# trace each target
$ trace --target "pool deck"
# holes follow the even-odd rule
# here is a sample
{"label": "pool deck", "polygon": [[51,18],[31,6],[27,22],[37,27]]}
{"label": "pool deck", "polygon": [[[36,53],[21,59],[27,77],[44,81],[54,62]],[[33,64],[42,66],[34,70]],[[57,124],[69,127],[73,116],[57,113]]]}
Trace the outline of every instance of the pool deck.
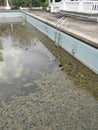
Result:
{"label": "pool deck", "polygon": [[[46,11],[36,10],[31,10],[33,11],[29,10],[31,11],[22,11],[44,22],[47,24],[48,24],[68,34],[82,41],[83,41],[88,44],[98,49],[98,24],[97,20],[96,22],[92,20],[92,21],[90,20],[78,19],[75,17],[71,18],[73,17],[68,17],[68,14],[67,16],[63,14],[57,13],[51,13]],[[63,16],[64,18],[65,19],[61,21],[61,25],[59,21],[59,24],[57,24],[58,22]]]}

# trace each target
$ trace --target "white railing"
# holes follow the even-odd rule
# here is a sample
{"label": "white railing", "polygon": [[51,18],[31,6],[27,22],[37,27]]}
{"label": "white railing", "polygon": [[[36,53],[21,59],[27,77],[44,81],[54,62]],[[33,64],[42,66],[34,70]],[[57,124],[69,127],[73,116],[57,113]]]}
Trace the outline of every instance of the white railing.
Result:
{"label": "white railing", "polygon": [[83,3],[83,11],[86,12],[94,13],[98,13],[98,1],[86,1],[84,2]]}
{"label": "white railing", "polygon": [[65,2],[66,6],[66,8],[64,8],[68,11],[78,11],[79,3],[78,1],[73,1],[75,2],[71,1],[69,2]]}
{"label": "white railing", "polygon": [[53,3],[50,4],[51,8],[51,12],[60,12],[58,11],[62,10],[63,4],[63,2],[54,2],[56,3],[51,4]]}
{"label": "white railing", "polygon": [[51,12],[59,12],[61,10],[69,11],[78,12],[93,13],[98,13],[98,1],[66,1],[68,2],[63,1],[61,2],[59,2],[51,3],[50,7],[51,5]]}

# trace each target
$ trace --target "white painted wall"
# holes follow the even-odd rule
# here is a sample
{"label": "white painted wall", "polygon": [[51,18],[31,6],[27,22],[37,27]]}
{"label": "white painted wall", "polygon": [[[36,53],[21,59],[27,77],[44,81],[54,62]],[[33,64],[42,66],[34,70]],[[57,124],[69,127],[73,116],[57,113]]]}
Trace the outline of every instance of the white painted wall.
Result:
{"label": "white painted wall", "polygon": [[62,2],[57,2],[53,1],[52,4],[50,1],[51,12],[59,12],[61,10],[69,11],[78,12],[93,13],[98,13],[98,1],[97,0],[95,1],[91,0],[93,1],[87,0],[80,0],[76,1],[64,0],[60,1]]}

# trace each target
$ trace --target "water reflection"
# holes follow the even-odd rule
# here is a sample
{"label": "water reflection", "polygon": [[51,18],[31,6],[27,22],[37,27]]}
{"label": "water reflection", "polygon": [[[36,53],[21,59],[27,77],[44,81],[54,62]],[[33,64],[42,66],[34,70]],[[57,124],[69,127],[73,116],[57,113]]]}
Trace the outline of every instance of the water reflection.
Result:
{"label": "water reflection", "polygon": [[3,62],[4,63],[0,64],[1,67],[0,72],[0,79],[5,80],[7,83],[7,80],[12,78],[15,77],[19,77],[22,71],[22,66],[23,65],[19,64],[19,55],[22,53],[21,50],[18,49],[17,51],[12,45],[12,43],[13,43],[10,35],[8,36],[7,34],[6,36],[1,38],[2,43],[3,47],[2,53],[3,55]]}
{"label": "water reflection", "polygon": [[4,61],[3,60],[2,51],[3,47],[1,41],[0,42],[0,62]]}
{"label": "water reflection", "polygon": [[[53,61],[55,59],[36,37],[35,38],[36,34],[31,32],[28,28],[28,26],[25,26],[25,23],[14,24],[10,23],[12,24],[1,25],[0,28],[2,28],[0,34],[1,52],[1,60],[4,62],[0,63],[0,81],[5,83],[10,84],[10,87],[16,86],[17,87],[21,86],[22,88],[24,82],[30,82],[40,77],[41,79],[41,72],[49,71],[48,68],[49,67],[50,69],[50,71],[53,66],[57,66],[57,63]],[[17,81],[18,79],[18,83]],[[7,86],[6,84],[5,86]]]}
{"label": "water reflection", "polygon": [[[96,92],[98,94],[95,88],[98,82],[97,76],[95,75],[85,67],[78,62],[68,54],[60,48],[55,47],[52,41],[48,39],[43,34],[27,23],[13,23],[7,24],[0,25],[0,50],[2,59],[0,62],[0,129],[2,129],[33,130],[80,130],[90,129],[95,130],[98,128],[98,100],[93,97],[96,95],[92,93]],[[85,90],[87,86],[87,88],[95,86],[91,93],[90,89]],[[52,52],[55,56],[55,57],[50,53]],[[59,64],[58,59],[60,62]]]}

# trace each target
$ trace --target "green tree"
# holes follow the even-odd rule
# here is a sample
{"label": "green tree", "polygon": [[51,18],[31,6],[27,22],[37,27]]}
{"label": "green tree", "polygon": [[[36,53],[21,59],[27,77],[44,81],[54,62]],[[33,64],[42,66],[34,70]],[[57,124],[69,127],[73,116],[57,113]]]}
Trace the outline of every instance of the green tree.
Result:
{"label": "green tree", "polygon": [[19,8],[19,6],[25,7],[29,7],[27,6],[31,7],[34,6],[32,7],[36,7],[45,6],[45,8],[48,4],[48,0],[12,0],[12,2],[11,2],[14,6],[15,8]]}
{"label": "green tree", "polygon": [[4,0],[0,0],[0,6],[4,6]]}
{"label": "green tree", "polygon": [[43,6],[46,7],[48,7],[48,0],[45,1]]}
{"label": "green tree", "polygon": [[12,0],[12,4],[15,8],[19,8],[21,6],[25,6],[23,7],[29,6],[29,0]]}

